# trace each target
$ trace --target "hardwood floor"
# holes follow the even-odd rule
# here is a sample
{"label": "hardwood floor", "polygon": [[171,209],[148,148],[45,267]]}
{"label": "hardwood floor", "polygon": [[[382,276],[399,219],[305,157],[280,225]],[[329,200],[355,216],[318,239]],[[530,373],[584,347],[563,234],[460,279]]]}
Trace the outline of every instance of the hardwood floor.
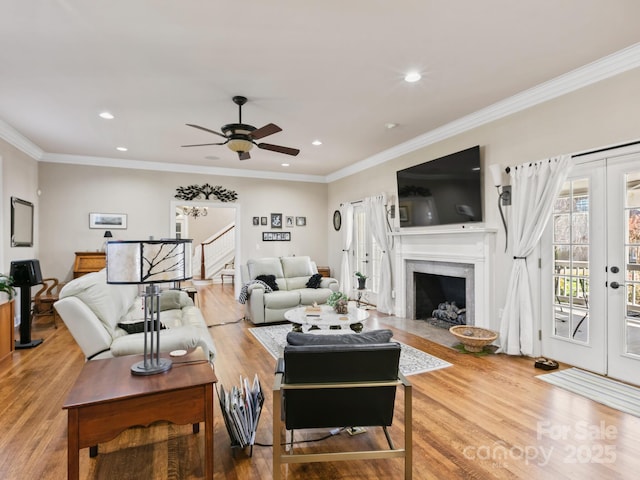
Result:
{"label": "hardwood floor", "polygon": [[[492,355],[481,357],[463,354],[392,326],[395,338],[452,363],[452,367],[408,377],[413,384],[414,479],[516,479],[635,478],[640,465],[640,419],[611,409],[538,380],[532,359]],[[33,349],[17,351],[0,365],[0,479],[66,479],[66,413],[60,408],[85,361],[80,350],[61,321],[55,330],[46,318],[32,330],[34,338],[45,337],[44,344]],[[203,479],[203,432],[193,435],[191,426],[160,423],[148,428],[133,428],[101,446],[99,456],[90,460],[88,449],[81,451],[81,479]],[[209,324],[227,324],[210,328],[218,350],[215,367],[218,378],[226,387],[237,383],[239,376],[259,375],[267,396],[256,439],[261,444],[272,444],[271,390],[275,361],[250,333],[248,322],[229,323],[241,318],[244,310],[233,299],[233,285],[199,288],[199,302]],[[271,479],[271,447],[255,445],[251,458],[246,451],[233,451],[217,403],[215,407],[215,479]],[[282,472],[290,479],[361,479],[402,478],[402,460],[377,460],[371,461],[292,465]],[[352,437],[345,433],[320,442],[304,444],[299,449],[353,449],[359,445],[382,444],[385,436],[371,428],[366,433]],[[401,445],[403,428],[402,397],[400,393],[393,427],[389,429],[396,444]],[[296,432],[296,439],[317,438],[327,431]],[[384,316],[373,316],[368,326],[387,327]]]}

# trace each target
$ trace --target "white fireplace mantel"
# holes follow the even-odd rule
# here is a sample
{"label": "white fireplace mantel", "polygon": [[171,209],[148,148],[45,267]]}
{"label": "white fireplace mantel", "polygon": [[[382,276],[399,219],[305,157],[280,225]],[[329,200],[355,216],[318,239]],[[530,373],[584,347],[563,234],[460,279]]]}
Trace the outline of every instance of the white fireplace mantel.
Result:
{"label": "white fireplace mantel", "polygon": [[494,291],[493,266],[497,229],[477,227],[453,229],[428,228],[424,229],[405,229],[391,233],[395,242],[395,304],[396,316],[407,317],[407,263],[418,261],[443,262],[469,264],[474,266],[474,324],[480,327],[495,328],[493,320]]}

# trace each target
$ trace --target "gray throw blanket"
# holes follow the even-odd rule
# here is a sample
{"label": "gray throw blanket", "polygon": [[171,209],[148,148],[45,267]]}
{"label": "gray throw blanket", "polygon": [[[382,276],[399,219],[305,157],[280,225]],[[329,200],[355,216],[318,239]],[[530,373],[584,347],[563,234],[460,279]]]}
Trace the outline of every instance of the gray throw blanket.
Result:
{"label": "gray throw blanket", "polygon": [[250,285],[257,284],[264,286],[265,292],[268,293],[273,291],[265,282],[258,280],[253,280],[244,284],[241,289],[238,299],[239,304],[245,304],[249,296],[248,289]]}

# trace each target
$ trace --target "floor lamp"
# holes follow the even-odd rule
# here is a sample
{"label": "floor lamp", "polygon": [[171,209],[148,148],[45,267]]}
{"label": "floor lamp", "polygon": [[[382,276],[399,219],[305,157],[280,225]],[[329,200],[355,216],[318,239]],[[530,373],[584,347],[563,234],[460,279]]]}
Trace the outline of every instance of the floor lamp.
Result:
{"label": "floor lamp", "polygon": [[133,365],[131,369],[133,375],[151,375],[167,371],[172,367],[170,358],[160,358],[160,321],[159,316],[160,290],[157,283],[183,281],[192,278],[192,240],[174,239],[165,240],[131,241],[108,241],[106,247],[107,284],[145,284],[144,301],[144,360]]}

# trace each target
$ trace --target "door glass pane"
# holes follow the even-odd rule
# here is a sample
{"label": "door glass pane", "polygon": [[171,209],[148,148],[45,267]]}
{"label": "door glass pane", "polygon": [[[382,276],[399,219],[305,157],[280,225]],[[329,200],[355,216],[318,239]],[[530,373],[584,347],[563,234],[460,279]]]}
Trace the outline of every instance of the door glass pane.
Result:
{"label": "door glass pane", "polygon": [[640,172],[634,172],[625,174],[626,190],[625,214],[626,222],[625,249],[627,262],[625,268],[626,314],[624,319],[625,325],[625,354],[640,355]]}
{"label": "door glass pane", "polygon": [[554,306],[554,335],[579,342],[588,342],[589,338],[589,198],[589,180],[585,178],[566,181],[559,196],[554,205],[554,230],[553,238],[554,260]]}

